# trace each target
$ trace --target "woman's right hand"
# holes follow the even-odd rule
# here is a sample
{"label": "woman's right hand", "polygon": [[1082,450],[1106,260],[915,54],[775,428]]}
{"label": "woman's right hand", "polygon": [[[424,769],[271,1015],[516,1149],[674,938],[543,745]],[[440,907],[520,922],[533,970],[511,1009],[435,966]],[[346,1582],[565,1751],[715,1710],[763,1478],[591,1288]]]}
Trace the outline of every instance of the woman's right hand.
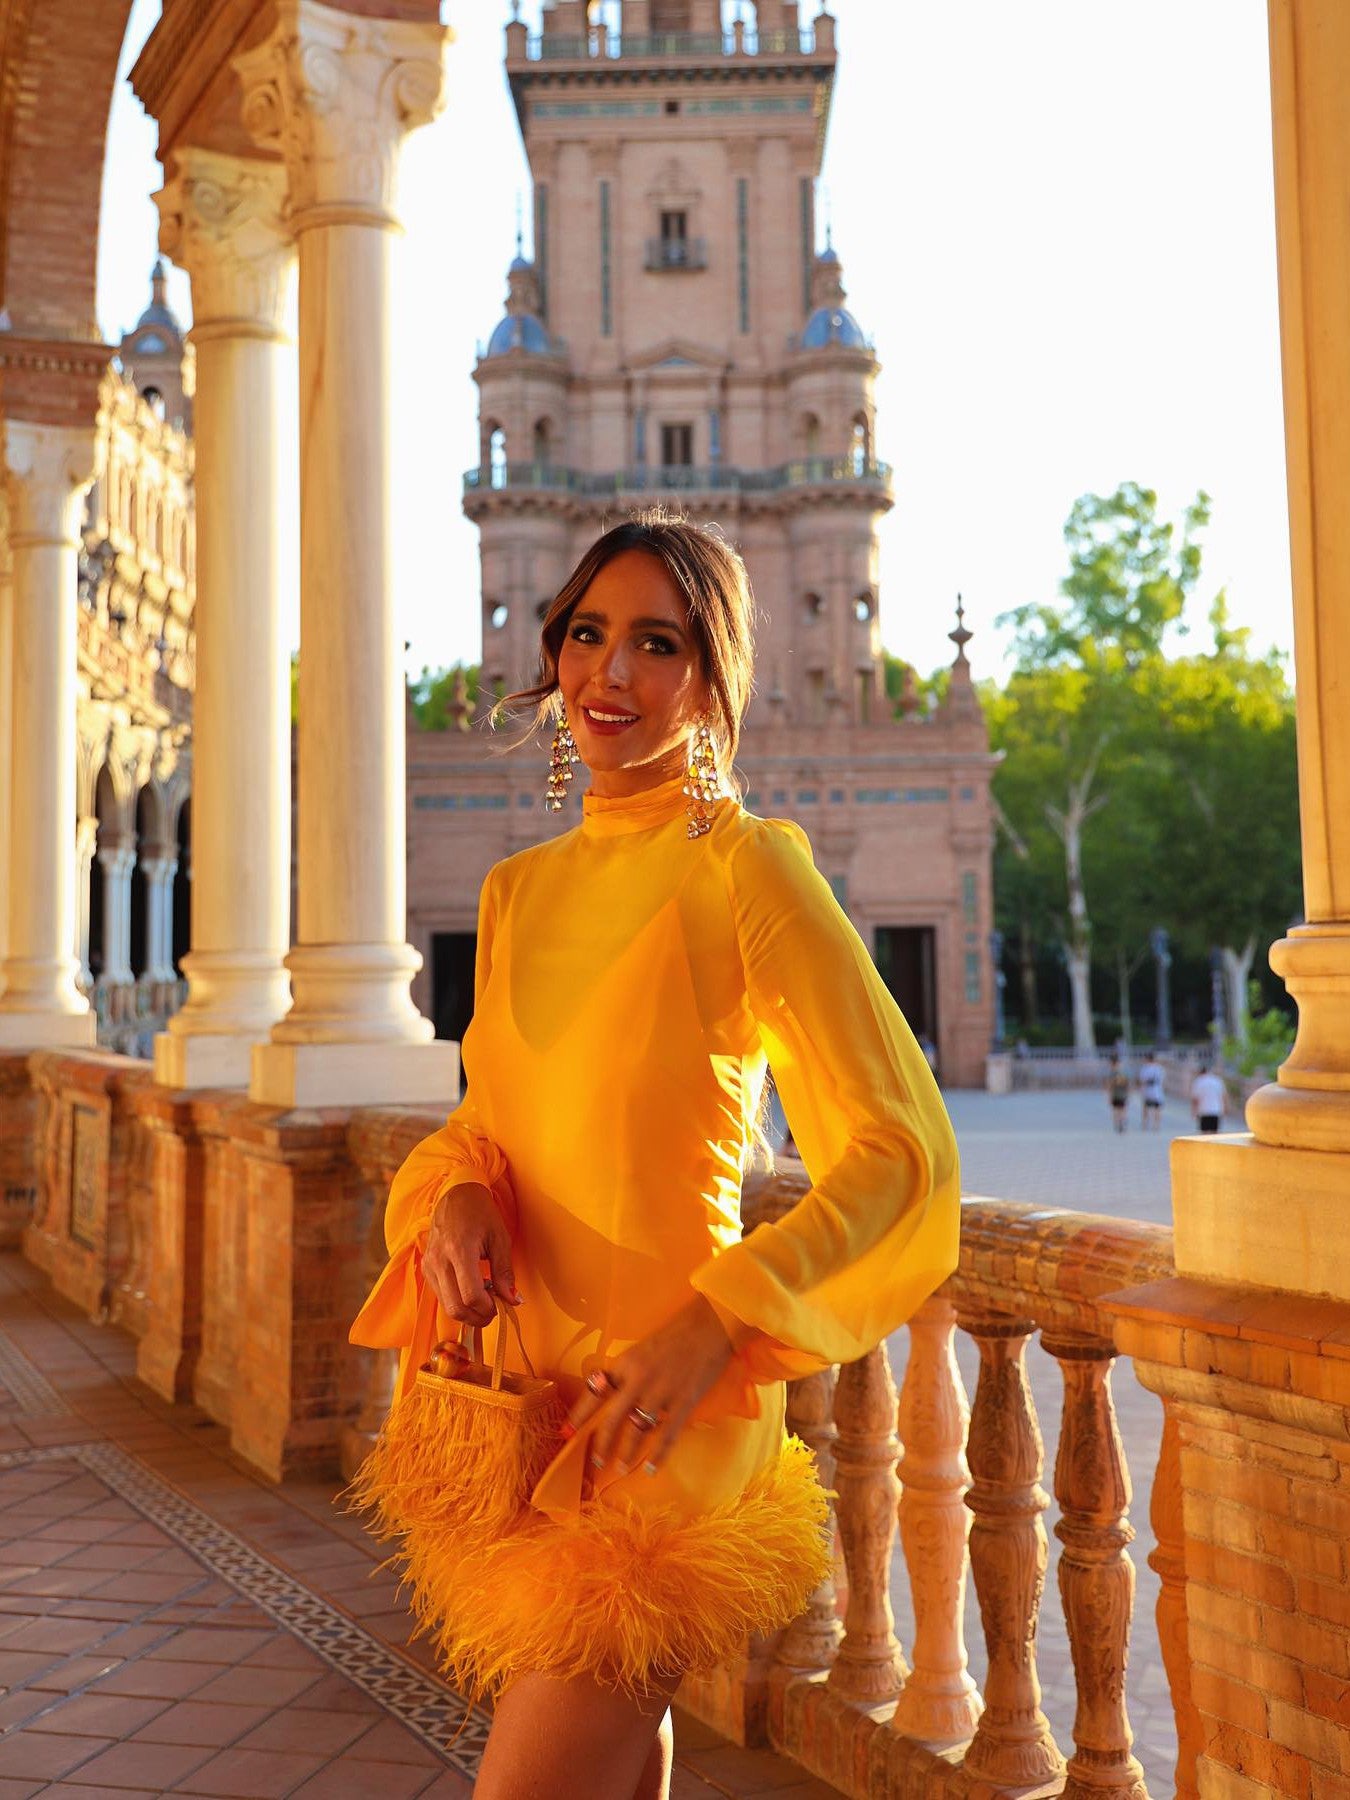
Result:
{"label": "woman's right hand", "polygon": [[522,1303],[515,1286],[509,1233],[489,1189],[481,1184],[461,1184],[447,1191],[434,1207],[421,1266],[445,1313],[460,1323],[485,1327],[497,1316],[492,1292],[488,1291],[481,1265],[487,1263],[494,1292],[513,1306]]}

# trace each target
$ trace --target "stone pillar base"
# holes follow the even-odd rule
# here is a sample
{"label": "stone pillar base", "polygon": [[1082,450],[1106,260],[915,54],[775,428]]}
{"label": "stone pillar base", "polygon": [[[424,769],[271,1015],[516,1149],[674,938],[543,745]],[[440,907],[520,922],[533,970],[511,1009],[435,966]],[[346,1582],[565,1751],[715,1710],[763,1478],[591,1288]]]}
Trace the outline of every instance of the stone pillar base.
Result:
{"label": "stone pillar base", "polygon": [[38,1105],[26,1054],[12,1052],[0,1054],[0,1251],[20,1248],[25,1230],[31,1223],[35,1212],[38,1185],[37,1144]]}
{"label": "stone pillar base", "polygon": [[[1341,1301],[1176,1277],[1108,1296],[1119,1352],[1132,1357],[1139,1382],[1161,1396],[1179,1428],[1186,1620],[1197,1728],[1181,1757],[1195,1757],[1195,1775],[1179,1764],[1177,1789],[1211,1800],[1242,1794],[1285,1796],[1333,1794],[1344,1788],[1348,1597],[1345,1541],[1350,1519],[1350,1306]],[[1249,1200],[1245,1192],[1230,1196],[1230,1219],[1238,1222]]]}
{"label": "stone pillar base", "polygon": [[154,1041],[154,1076],[158,1084],[171,1089],[247,1089],[250,1077],[252,1053],[261,1039],[227,1035],[185,1035],[169,1030],[157,1035]]}
{"label": "stone pillar base", "polygon": [[414,1043],[267,1043],[254,1049],[250,1098],[260,1104],[285,1108],[306,1107],[397,1105],[442,1105],[448,1110],[457,1103],[459,1084],[459,1047],[449,1041]]}
{"label": "stone pillar base", "polygon": [[97,1020],[91,1010],[72,1012],[0,1011],[0,1047],[26,1049],[94,1048],[96,1041]]}
{"label": "stone pillar base", "polygon": [[243,1248],[237,1302],[240,1311],[232,1383],[231,1447],[264,1476],[276,1481],[299,1471],[334,1473],[338,1466],[343,1428],[356,1420],[364,1398],[366,1360],[347,1348],[347,1330],[367,1290],[370,1216],[378,1198],[351,1160],[346,1137],[351,1114],[343,1108],[281,1112],[249,1104],[231,1115],[226,1128],[240,1155],[244,1179],[241,1199]]}
{"label": "stone pillar base", "polygon": [[1339,1250],[1349,1195],[1347,1156],[1321,1151],[1273,1147],[1245,1134],[1177,1139],[1171,1149],[1175,1261],[1178,1275],[1225,1283],[1239,1283],[1350,1300],[1350,1260]]}

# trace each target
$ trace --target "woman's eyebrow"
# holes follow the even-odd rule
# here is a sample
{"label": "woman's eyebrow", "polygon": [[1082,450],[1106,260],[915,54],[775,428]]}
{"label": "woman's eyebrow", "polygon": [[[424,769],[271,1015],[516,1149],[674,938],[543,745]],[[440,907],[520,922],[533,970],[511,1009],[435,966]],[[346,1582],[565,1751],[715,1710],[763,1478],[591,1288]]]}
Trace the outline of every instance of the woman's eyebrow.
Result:
{"label": "woman's eyebrow", "polygon": [[[650,616],[635,619],[629,622],[632,629],[659,629],[671,631],[682,637],[687,635],[683,626],[677,621],[667,617]],[[608,615],[601,611],[591,608],[579,609],[572,614],[573,620],[604,625],[610,624]]]}

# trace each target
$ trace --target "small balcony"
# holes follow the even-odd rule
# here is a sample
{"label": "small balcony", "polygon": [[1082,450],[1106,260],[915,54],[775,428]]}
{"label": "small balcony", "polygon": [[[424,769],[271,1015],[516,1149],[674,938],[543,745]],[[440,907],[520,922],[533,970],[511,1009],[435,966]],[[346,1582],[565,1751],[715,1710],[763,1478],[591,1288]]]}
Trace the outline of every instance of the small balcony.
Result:
{"label": "small balcony", "polygon": [[606,496],[618,493],[655,494],[678,492],[715,492],[760,493],[821,486],[870,488],[891,497],[893,469],[886,463],[850,454],[840,457],[811,457],[764,469],[743,469],[730,465],[641,465],[605,472],[592,472],[536,462],[485,466],[468,470],[463,478],[466,498],[489,490],[536,491],[561,491],[580,496]]}
{"label": "small balcony", "polygon": [[701,238],[652,238],[647,240],[645,266],[648,271],[658,272],[682,270],[687,271],[705,270],[708,265],[706,240]]}
{"label": "small balcony", "polygon": [[814,29],[757,32],[752,29],[708,34],[672,33],[619,35],[598,27],[584,34],[547,32],[525,39],[527,61],[653,60],[704,60],[735,56],[784,57],[807,56],[832,47],[818,43]]}

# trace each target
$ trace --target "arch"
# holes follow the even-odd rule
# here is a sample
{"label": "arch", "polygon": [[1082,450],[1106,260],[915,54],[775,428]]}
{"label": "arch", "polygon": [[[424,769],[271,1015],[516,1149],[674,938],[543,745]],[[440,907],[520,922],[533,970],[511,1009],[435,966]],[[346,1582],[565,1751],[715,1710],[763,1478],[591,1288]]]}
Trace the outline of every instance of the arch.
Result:
{"label": "arch", "polygon": [[809,459],[820,456],[820,419],[814,412],[807,412],[802,416],[799,434],[803,456]]}
{"label": "arch", "polygon": [[850,427],[850,462],[853,475],[860,476],[866,474],[872,460],[870,423],[865,413],[854,414]]}
{"label": "arch", "polygon": [[824,601],[822,595],[816,591],[809,591],[804,595],[803,606],[805,614],[808,621],[819,619],[824,613]]}
{"label": "arch", "polygon": [[0,300],[17,335],[96,340],[96,274],[104,164],[102,154],[90,156],[90,146],[102,147],[131,0],[18,0],[6,7],[0,35],[0,141],[9,151],[0,161]]}
{"label": "arch", "polygon": [[481,467],[488,475],[488,485],[498,488],[506,485],[508,464],[506,432],[500,423],[494,420],[488,420],[484,422],[481,458]]}
{"label": "arch", "polygon": [[136,798],[135,824],[138,855],[131,874],[130,897],[130,964],[133,977],[140,979],[150,968],[147,896],[147,884],[143,864],[146,855],[160,850],[163,846],[162,829],[165,811],[162,798],[152,782],[141,788]]}
{"label": "arch", "polygon": [[548,417],[543,417],[535,421],[532,437],[532,453],[534,465],[542,469],[550,468],[554,459],[554,430],[552,422]]}

